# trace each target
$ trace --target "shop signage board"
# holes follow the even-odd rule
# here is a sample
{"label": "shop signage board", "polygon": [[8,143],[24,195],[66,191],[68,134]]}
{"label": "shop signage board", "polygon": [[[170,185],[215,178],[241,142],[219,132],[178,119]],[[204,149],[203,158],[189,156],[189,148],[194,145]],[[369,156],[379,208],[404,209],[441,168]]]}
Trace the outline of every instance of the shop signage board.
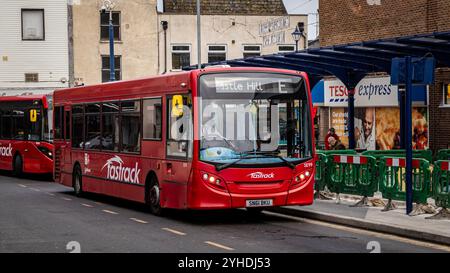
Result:
{"label": "shop signage board", "polygon": [[[365,78],[355,87],[355,107],[395,107],[399,106],[398,101],[398,86],[391,84],[389,75],[387,77]],[[348,91],[344,84],[340,80],[336,79],[337,80],[324,80],[324,106],[333,107],[348,107]]]}

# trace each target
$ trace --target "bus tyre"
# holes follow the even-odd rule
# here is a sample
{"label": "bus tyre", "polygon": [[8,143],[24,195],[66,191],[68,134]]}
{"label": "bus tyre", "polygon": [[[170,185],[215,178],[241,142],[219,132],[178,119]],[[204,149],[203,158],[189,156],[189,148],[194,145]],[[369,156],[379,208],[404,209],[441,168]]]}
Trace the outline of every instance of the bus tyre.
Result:
{"label": "bus tyre", "polygon": [[76,166],[73,173],[73,186],[75,195],[79,197],[80,196],[82,195],[82,175],[81,170],[79,166]]}
{"label": "bus tyre", "polygon": [[147,192],[146,196],[147,196],[146,200],[152,214],[159,216],[161,216],[163,212],[163,209],[161,208],[160,201],[160,189],[158,181],[154,178],[152,178],[148,187],[147,188]]}
{"label": "bus tyre", "polygon": [[19,177],[23,175],[23,161],[21,156],[20,155],[16,155],[14,158],[13,165],[13,175]]}

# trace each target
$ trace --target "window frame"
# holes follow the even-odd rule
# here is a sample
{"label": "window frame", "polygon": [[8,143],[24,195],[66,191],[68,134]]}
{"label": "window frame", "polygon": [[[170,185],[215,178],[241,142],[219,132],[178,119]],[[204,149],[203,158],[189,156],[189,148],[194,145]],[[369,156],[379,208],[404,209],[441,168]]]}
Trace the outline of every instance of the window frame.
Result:
{"label": "window frame", "polygon": [[[114,25],[114,22],[113,25],[113,29],[117,27],[118,29],[118,38],[113,37],[114,42],[121,42],[122,40],[122,28],[121,30],[122,16],[121,11],[112,11],[113,15],[115,14],[119,14],[119,21],[118,25]],[[99,32],[100,40],[99,38],[100,42],[110,41],[109,40],[109,34],[107,38],[102,38],[102,28],[105,27],[109,28],[109,23],[107,24],[102,24],[102,15],[105,14],[109,17],[109,13],[110,12],[106,12],[104,13],[100,12],[100,17],[99,15],[100,23],[100,34]],[[113,35],[114,35],[114,31],[113,31]],[[109,20],[109,18],[108,17],[108,22]]]}
{"label": "window frame", "polygon": [[[119,78],[116,77],[116,81],[122,80],[122,55],[115,55],[114,58],[118,58],[120,62],[119,62],[120,64],[119,69],[116,68],[118,67],[117,64],[118,63],[115,59],[115,73],[117,73],[117,71],[119,71]],[[109,75],[110,69],[110,68],[105,69],[104,67],[103,69],[103,58],[108,58],[108,64],[110,56],[108,55],[101,55],[101,64],[102,62],[101,69],[101,79],[102,83],[109,82],[110,82],[110,80],[108,76],[108,81],[103,81],[103,72],[107,70]]]}
{"label": "window frame", "polygon": [[[44,41],[46,40],[45,21],[45,9],[38,9],[22,8],[21,11],[21,37],[22,41]],[[24,12],[28,12],[26,11],[41,11],[42,13],[42,39],[25,39],[24,36]]]}
{"label": "window frame", "polygon": [[[164,113],[163,109],[164,109],[163,101],[163,97],[161,96],[157,96],[155,97],[150,97],[142,98],[142,110],[141,108],[142,114],[142,131],[141,129],[142,135],[142,140],[145,141],[162,141],[163,137],[163,131],[164,117]],[[160,131],[161,137],[159,138],[145,138],[144,131],[144,101],[149,100],[156,100],[159,99],[161,106],[161,133]]]}
{"label": "window frame", "polygon": [[[207,47],[207,51],[208,63],[211,63],[209,54],[211,53],[216,54],[225,54],[225,58],[224,61],[228,59],[228,45],[226,44],[208,44]],[[223,46],[224,48],[224,50],[211,50],[210,47],[214,47],[215,46]]]}
{"label": "window frame", "polygon": [[[173,63],[174,57],[173,59],[173,54],[189,54],[189,66],[191,62],[191,58],[192,48],[191,44],[176,43],[172,43],[170,47],[171,59],[171,67],[172,71],[179,71],[183,68],[175,68],[173,67]],[[176,50],[172,49],[176,46],[186,46],[190,48],[187,50]]]}
{"label": "window frame", "polygon": [[[278,53],[290,53],[295,52],[296,46],[295,44],[279,44],[277,45],[278,49]],[[279,48],[285,46],[292,46],[292,51],[288,50],[290,51],[286,50],[279,50],[281,49]]]}
{"label": "window frame", "polygon": [[[243,58],[248,58],[250,57],[245,57],[245,54],[260,54],[257,56],[250,56],[252,57],[256,57],[261,56],[262,52],[262,45],[260,44],[243,44],[242,46]],[[259,50],[246,50],[246,47],[259,47]]]}

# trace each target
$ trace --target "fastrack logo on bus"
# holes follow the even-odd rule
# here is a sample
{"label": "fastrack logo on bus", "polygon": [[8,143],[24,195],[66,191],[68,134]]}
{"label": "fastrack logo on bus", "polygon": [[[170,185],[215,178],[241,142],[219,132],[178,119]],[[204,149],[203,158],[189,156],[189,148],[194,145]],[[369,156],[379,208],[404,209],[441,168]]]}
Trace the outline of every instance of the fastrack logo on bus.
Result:
{"label": "fastrack logo on bus", "polygon": [[140,171],[137,161],[134,168],[128,167],[123,166],[123,160],[118,156],[114,157],[109,159],[106,163],[102,168],[102,172],[105,167],[107,167],[107,179],[126,182],[127,183],[139,184],[139,175]]}
{"label": "fastrack logo on bus", "polygon": [[10,143],[7,147],[5,146],[0,146],[0,155],[3,156],[8,157],[12,157],[12,147]]}
{"label": "fastrack logo on bus", "polygon": [[255,173],[251,173],[246,176],[248,176],[253,179],[271,179],[275,177],[274,173],[266,174],[265,174],[261,172],[253,172]]}

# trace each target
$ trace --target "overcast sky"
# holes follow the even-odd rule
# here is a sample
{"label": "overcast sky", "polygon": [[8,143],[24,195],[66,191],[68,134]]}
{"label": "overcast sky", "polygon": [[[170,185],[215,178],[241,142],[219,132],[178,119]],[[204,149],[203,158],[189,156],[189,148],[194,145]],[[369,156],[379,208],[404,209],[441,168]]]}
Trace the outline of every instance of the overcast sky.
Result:
{"label": "overcast sky", "polygon": [[317,20],[318,0],[283,0],[289,13],[308,14],[308,30],[309,28],[308,39],[310,40],[314,39],[317,35],[316,27],[318,27]]}

